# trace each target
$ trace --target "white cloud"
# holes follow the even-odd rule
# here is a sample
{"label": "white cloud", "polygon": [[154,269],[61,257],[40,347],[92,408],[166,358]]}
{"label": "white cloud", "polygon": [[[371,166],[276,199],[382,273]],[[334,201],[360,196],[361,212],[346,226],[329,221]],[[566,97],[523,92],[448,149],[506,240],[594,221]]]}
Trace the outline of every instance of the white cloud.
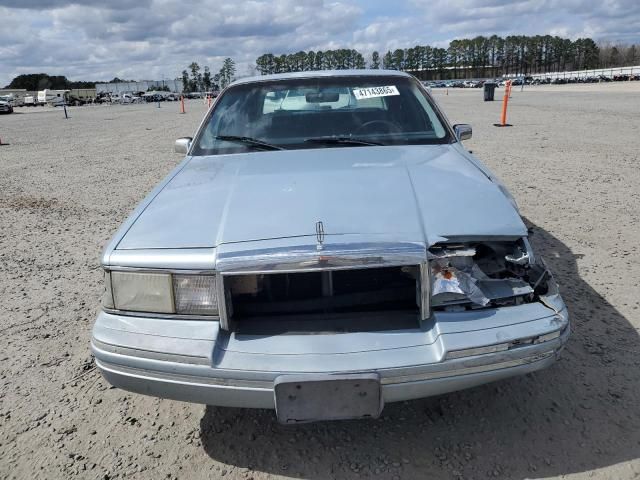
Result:
{"label": "white cloud", "polygon": [[268,52],[280,53],[331,48],[355,48],[366,54],[422,44],[445,46],[450,39],[477,35],[542,34],[550,33],[573,37],[588,36],[605,40],[640,41],[640,1],[632,0],[405,0],[390,8],[379,0],[138,0],[0,0],[0,16],[5,24],[19,27],[0,29],[0,86],[7,83],[17,74],[42,72],[65,75],[72,79],[148,78],[175,77],[193,60],[217,70],[225,57],[230,56],[236,60],[239,74],[246,74],[258,55]]}

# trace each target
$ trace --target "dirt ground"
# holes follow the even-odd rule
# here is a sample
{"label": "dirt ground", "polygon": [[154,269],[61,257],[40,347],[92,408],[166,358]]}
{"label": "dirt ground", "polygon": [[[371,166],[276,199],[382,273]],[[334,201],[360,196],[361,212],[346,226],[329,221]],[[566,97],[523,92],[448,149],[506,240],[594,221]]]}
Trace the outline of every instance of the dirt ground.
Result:
{"label": "dirt ground", "polygon": [[171,152],[174,138],[192,134],[206,110],[200,101],[188,101],[186,115],[178,115],[178,104],[71,108],[65,121],[62,109],[21,109],[0,119],[0,163],[0,479],[222,478],[239,479],[289,478],[318,480],[333,478],[429,479],[536,478],[625,479],[640,478],[640,309],[640,187],[640,81],[626,84],[515,88],[509,107],[510,128],[496,128],[501,103],[483,103],[481,90],[442,89],[433,92],[452,121],[472,123],[475,137],[465,143],[500,176],[513,193],[534,231],[533,241],[555,272],[572,317],[573,335],[559,363],[538,373],[439,397],[387,405],[381,419],[287,427],[277,424],[273,412],[213,408],[135,395],[108,387],[94,368],[89,349],[90,332],[102,291],[99,255],[104,244],[140,199],[181,159]]}

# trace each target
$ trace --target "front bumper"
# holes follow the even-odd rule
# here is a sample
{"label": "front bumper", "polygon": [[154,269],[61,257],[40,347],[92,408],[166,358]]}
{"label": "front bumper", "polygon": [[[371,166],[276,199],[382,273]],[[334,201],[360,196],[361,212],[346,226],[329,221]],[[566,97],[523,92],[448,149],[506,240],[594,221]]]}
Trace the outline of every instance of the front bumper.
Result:
{"label": "front bumper", "polygon": [[[446,393],[537,370],[551,365],[568,339],[570,332],[567,310],[558,296],[553,302],[555,311],[539,303],[518,306],[458,313],[437,313],[419,329],[394,331],[304,335],[248,336],[220,330],[218,321],[180,320],[126,316],[100,312],[95,324],[91,346],[97,365],[106,379],[114,386],[138,393],[184,401],[230,407],[275,408],[274,383],[276,378],[288,375],[321,374],[374,373],[379,375],[384,403],[402,401]],[[506,350],[454,358],[450,352],[470,352],[497,344],[511,346]],[[560,333],[549,341],[521,342],[525,339],[543,339],[555,333]]]}

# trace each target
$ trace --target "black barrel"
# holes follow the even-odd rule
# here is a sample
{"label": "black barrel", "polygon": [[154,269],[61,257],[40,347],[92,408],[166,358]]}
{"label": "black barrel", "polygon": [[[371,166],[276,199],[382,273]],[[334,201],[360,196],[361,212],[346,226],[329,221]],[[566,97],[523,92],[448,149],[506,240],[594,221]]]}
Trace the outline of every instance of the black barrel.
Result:
{"label": "black barrel", "polygon": [[484,86],[484,101],[494,101],[494,97],[496,85],[496,83],[490,82],[485,82],[483,88]]}

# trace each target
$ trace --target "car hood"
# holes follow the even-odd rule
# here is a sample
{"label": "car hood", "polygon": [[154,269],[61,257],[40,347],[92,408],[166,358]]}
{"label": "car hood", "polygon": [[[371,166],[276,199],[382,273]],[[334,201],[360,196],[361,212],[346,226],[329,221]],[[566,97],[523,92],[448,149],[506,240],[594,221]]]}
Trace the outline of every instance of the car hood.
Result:
{"label": "car hood", "polygon": [[138,211],[117,245],[117,249],[207,248],[253,241],[311,236],[315,244],[317,222],[322,222],[326,236],[357,234],[375,241],[376,235],[388,240],[431,244],[448,239],[487,237],[513,237],[525,235],[526,229],[518,213],[497,184],[492,182],[464,153],[459,145],[433,145],[426,146],[344,147],[193,157],[148,198]]}

